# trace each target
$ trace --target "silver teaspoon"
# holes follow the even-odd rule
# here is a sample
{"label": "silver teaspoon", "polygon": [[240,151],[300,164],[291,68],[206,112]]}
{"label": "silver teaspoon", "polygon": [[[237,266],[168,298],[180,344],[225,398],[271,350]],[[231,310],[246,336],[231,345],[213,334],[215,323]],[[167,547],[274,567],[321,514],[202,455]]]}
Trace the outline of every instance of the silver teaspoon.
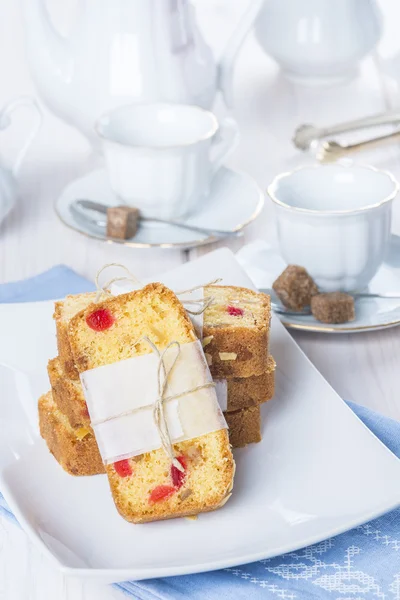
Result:
{"label": "silver teaspoon", "polygon": [[[101,229],[106,229],[107,224],[106,215],[108,206],[101,203],[86,199],[78,199],[71,203],[70,208],[75,217]],[[241,235],[242,231],[228,230],[223,230],[201,227],[184,223],[179,221],[172,221],[156,218],[147,218],[139,215],[139,222],[149,222],[165,224],[200,233],[216,237],[236,237]],[[94,216],[93,212],[97,213],[101,216]]]}

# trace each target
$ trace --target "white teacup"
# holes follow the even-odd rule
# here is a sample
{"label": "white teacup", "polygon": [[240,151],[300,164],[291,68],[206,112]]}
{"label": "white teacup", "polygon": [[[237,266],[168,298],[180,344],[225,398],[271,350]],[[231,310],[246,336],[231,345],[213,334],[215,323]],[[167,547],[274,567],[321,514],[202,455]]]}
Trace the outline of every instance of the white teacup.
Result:
{"label": "white teacup", "polygon": [[336,165],[304,167],[289,173],[278,175],[267,190],[275,206],[280,247],[283,257],[288,264],[295,264],[305,267],[321,290],[354,292],[364,290],[383,263],[390,236],[392,203],[398,192],[398,184],[391,174],[369,167],[354,165],[348,166]]}
{"label": "white teacup", "polygon": [[238,127],[232,119],[227,119],[220,125],[213,114],[197,106],[157,103],[142,105],[131,105],[118,108],[101,116],[96,123],[96,130],[102,141],[111,186],[118,197],[126,204],[139,208],[145,217],[156,217],[168,220],[180,219],[189,215],[208,192],[212,177],[238,142]]}

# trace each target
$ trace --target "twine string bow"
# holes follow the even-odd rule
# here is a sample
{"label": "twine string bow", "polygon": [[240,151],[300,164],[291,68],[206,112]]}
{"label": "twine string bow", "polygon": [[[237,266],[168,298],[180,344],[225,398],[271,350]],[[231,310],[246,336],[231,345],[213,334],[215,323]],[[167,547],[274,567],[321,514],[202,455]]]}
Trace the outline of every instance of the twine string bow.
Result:
{"label": "twine string bow", "polygon": [[[165,413],[165,402],[182,397],[208,387],[215,387],[214,382],[207,382],[180,393],[167,396],[168,382],[181,353],[180,343],[176,341],[171,341],[161,353],[157,347],[146,335],[133,344],[136,345],[142,341],[146,341],[159,359],[157,370],[158,394],[153,406],[153,419],[158,431],[163,449],[175,467],[183,473],[184,469],[175,455]],[[101,295],[112,296],[109,289],[112,284],[121,281],[129,281],[135,284],[142,285],[140,281],[125,265],[118,263],[108,263],[98,270],[95,279],[97,291],[95,302],[99,302]],[[187,312],[192,315],[201,315],[213,302],[214,298],[211,296],[197,299],[181,299]],[[126,274],[108,279],[101,287],[100,282],[100,276],[103,272],[112,267],[122,269]],[[182,296],[211,285],[219,283],[222,279],[216,279],[210,282],[187,289],[176,292],[176,296]],[[134,409],[92,423],[93,426],[132,414],[139,409]],[[167,353],[174,346],[177,350],[174,358],[167,370],[164,360]],[[188,308],[187,305],[197,305],[202,304],[201,308],[197,310]]]}
{"label": "twine string bow", "polygon": [[[185,306],[186,312],[194,316],[203,314],[208,307],[212,304],[214,300],[214,296],[203,297],[205,298],[193,299],[182,299],[182,304]],[[177,297],[188,294],[208,286],[214,285],[220,282],[222,278],[217,278],[207,283],[192,287],[186,290],[183,290],[176,292]],[[202,304],[201,308],[197,310],[194,310],[187,307],[187,305],[195,305],[197,304]]]}
{"label": "twine string bow", "polygon": [[[109,289],[112,284],[121,281],[129,281],[136,285],[142,285],[139,279],[124,265],[120,263],[108,263],[98,270],[95,277],[95,283],[97,291],[95,302],[98,302],[103,294],[109,297],[112,295]],[[188,313],[194,316],[201,315],[214,301],[213,295],[208,297],[196,299],[182,299],[182,303]],[[114,277],[108,280],[101,286],[99,281],[101,273],[112,267],[122,269],[125,273],[125,275]],[[220,277],[209,282],[184,290],[176,292],[177,297],[178,296],[186,295],[205,287],[215,285],[221,281]],[[203,305],[197,310],[188,308],[188,305],[199,305],[199,304]]]}
{"label": "twine string bow", "polygon": [[[158,349],[152,341],[146,337],[145,339],[159,359],[157,370],[158,392],[157,398],[154,403],[153,410],[153,419],[158,431],[163,449],[175,467],[183,473],[184,469],[180,462],[176,459],[169,431],[164,408],[164,402],[166,391],[168,387],[168,381],[178,359],[180,354],[180,344],[176,341],[169,343],[167,347],[160,353]],[[177,351],[173,360],[168,369],[166,368],[164,360],[166,354],[172,347],[176,347]]]}
{"label": "twine string bow", "polygon": [[[100,299],[103,294],[107,296],[113,296],[109,290],[110,286],[114,283],[121,281],[129,281],[137,285],[137,284],[142,285],[139,279],[124,265],[120,263],[107,263],[97,271],[95,278],[95,283],[97,291],[95,302],[99,302]],[[99,280],[100,276],[103,272],[112,267],[122,269],[126,274],[118,277],[114,277],[108,280],[101,286]]]}
{"label": "twine string bow", "polygon": [[[153,405],[153,419],[160,437],[162,447],[174,466],[183,473],[184,468],[176,458],[169,430],[165,412],[165,403],[169,401],[183,397],[209,387],[215,387],[215,382],[207,382],[175,394],[167,395],[169,380],[179,358],[181,353],[181,347],[179,341],[172,341],[161,352],[157,347],[147,336],[143,336],[133,344],[136,345],[143,341],[147,342],[158,358],[157,373],[157,380],[158,384],[157,397]],[[147,407],[139,407],[106,418],[90,422],[93,427],[103,423],[127,416]],[[165,364],[165,359],[166,355],[173,346],[177,351],[171,363],[167,368]]]}

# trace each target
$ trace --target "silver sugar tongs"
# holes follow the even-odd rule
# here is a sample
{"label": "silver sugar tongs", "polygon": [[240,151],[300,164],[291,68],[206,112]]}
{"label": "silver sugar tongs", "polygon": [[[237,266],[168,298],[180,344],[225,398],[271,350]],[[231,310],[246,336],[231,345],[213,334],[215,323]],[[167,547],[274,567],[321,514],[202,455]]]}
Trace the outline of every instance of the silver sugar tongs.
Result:
{"label": "silver sugar tongs", "polygon": [[390,111],[361,118],[328,127],[317,127],[311,124],[304,124],[299,126],[294,133],[293,140],[294,145],[299,149],[305,151],[309,149],[312,142],[320,139],[347,132],[370,128],[382,125],[389,125],[400,126],[400,109]]}

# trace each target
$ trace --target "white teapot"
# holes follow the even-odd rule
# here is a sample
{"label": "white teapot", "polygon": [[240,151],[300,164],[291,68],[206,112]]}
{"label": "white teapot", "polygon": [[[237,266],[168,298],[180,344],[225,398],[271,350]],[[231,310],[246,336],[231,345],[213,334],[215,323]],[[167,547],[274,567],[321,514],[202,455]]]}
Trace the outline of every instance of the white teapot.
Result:
{"label": "white teapot", "polygon": [[161,101],[174,103],[195,104],[208,108],[212,105],[217,89],[221,89],[227,104],[231,103],[231,82],[234,59],[265,0],[251,0],[247,13],[234,34],[220,64],[216,65],[210,50],[201,37],[196,25],[193,7],[188,0],[80,0],[80,13],[68,40],[57,33],[52,25],[43,0],[24,0],[23,9],[26,29],[27,53],[33,75],[40,93],[54,113],[79,129],[94,143],[94,123],[101,114],[118,106],[134,102],[145,103]]}
{"label": "white teapot", "polygon": [[16,201],[17,193],[17,176],[27,152],[29,148],[40,129],[42,122],[42,112],[35,99],[27,96],[22,96],[14,99],[7,103],[0,111],[0,130],[4,130],[10,126],[11,122],[11,115],[18,107],[30,107],[34,109],[36,117],[23,145],[16,158],[11,168],[7,168],[0,163],[0,222],[6,217],[13,207]]}

